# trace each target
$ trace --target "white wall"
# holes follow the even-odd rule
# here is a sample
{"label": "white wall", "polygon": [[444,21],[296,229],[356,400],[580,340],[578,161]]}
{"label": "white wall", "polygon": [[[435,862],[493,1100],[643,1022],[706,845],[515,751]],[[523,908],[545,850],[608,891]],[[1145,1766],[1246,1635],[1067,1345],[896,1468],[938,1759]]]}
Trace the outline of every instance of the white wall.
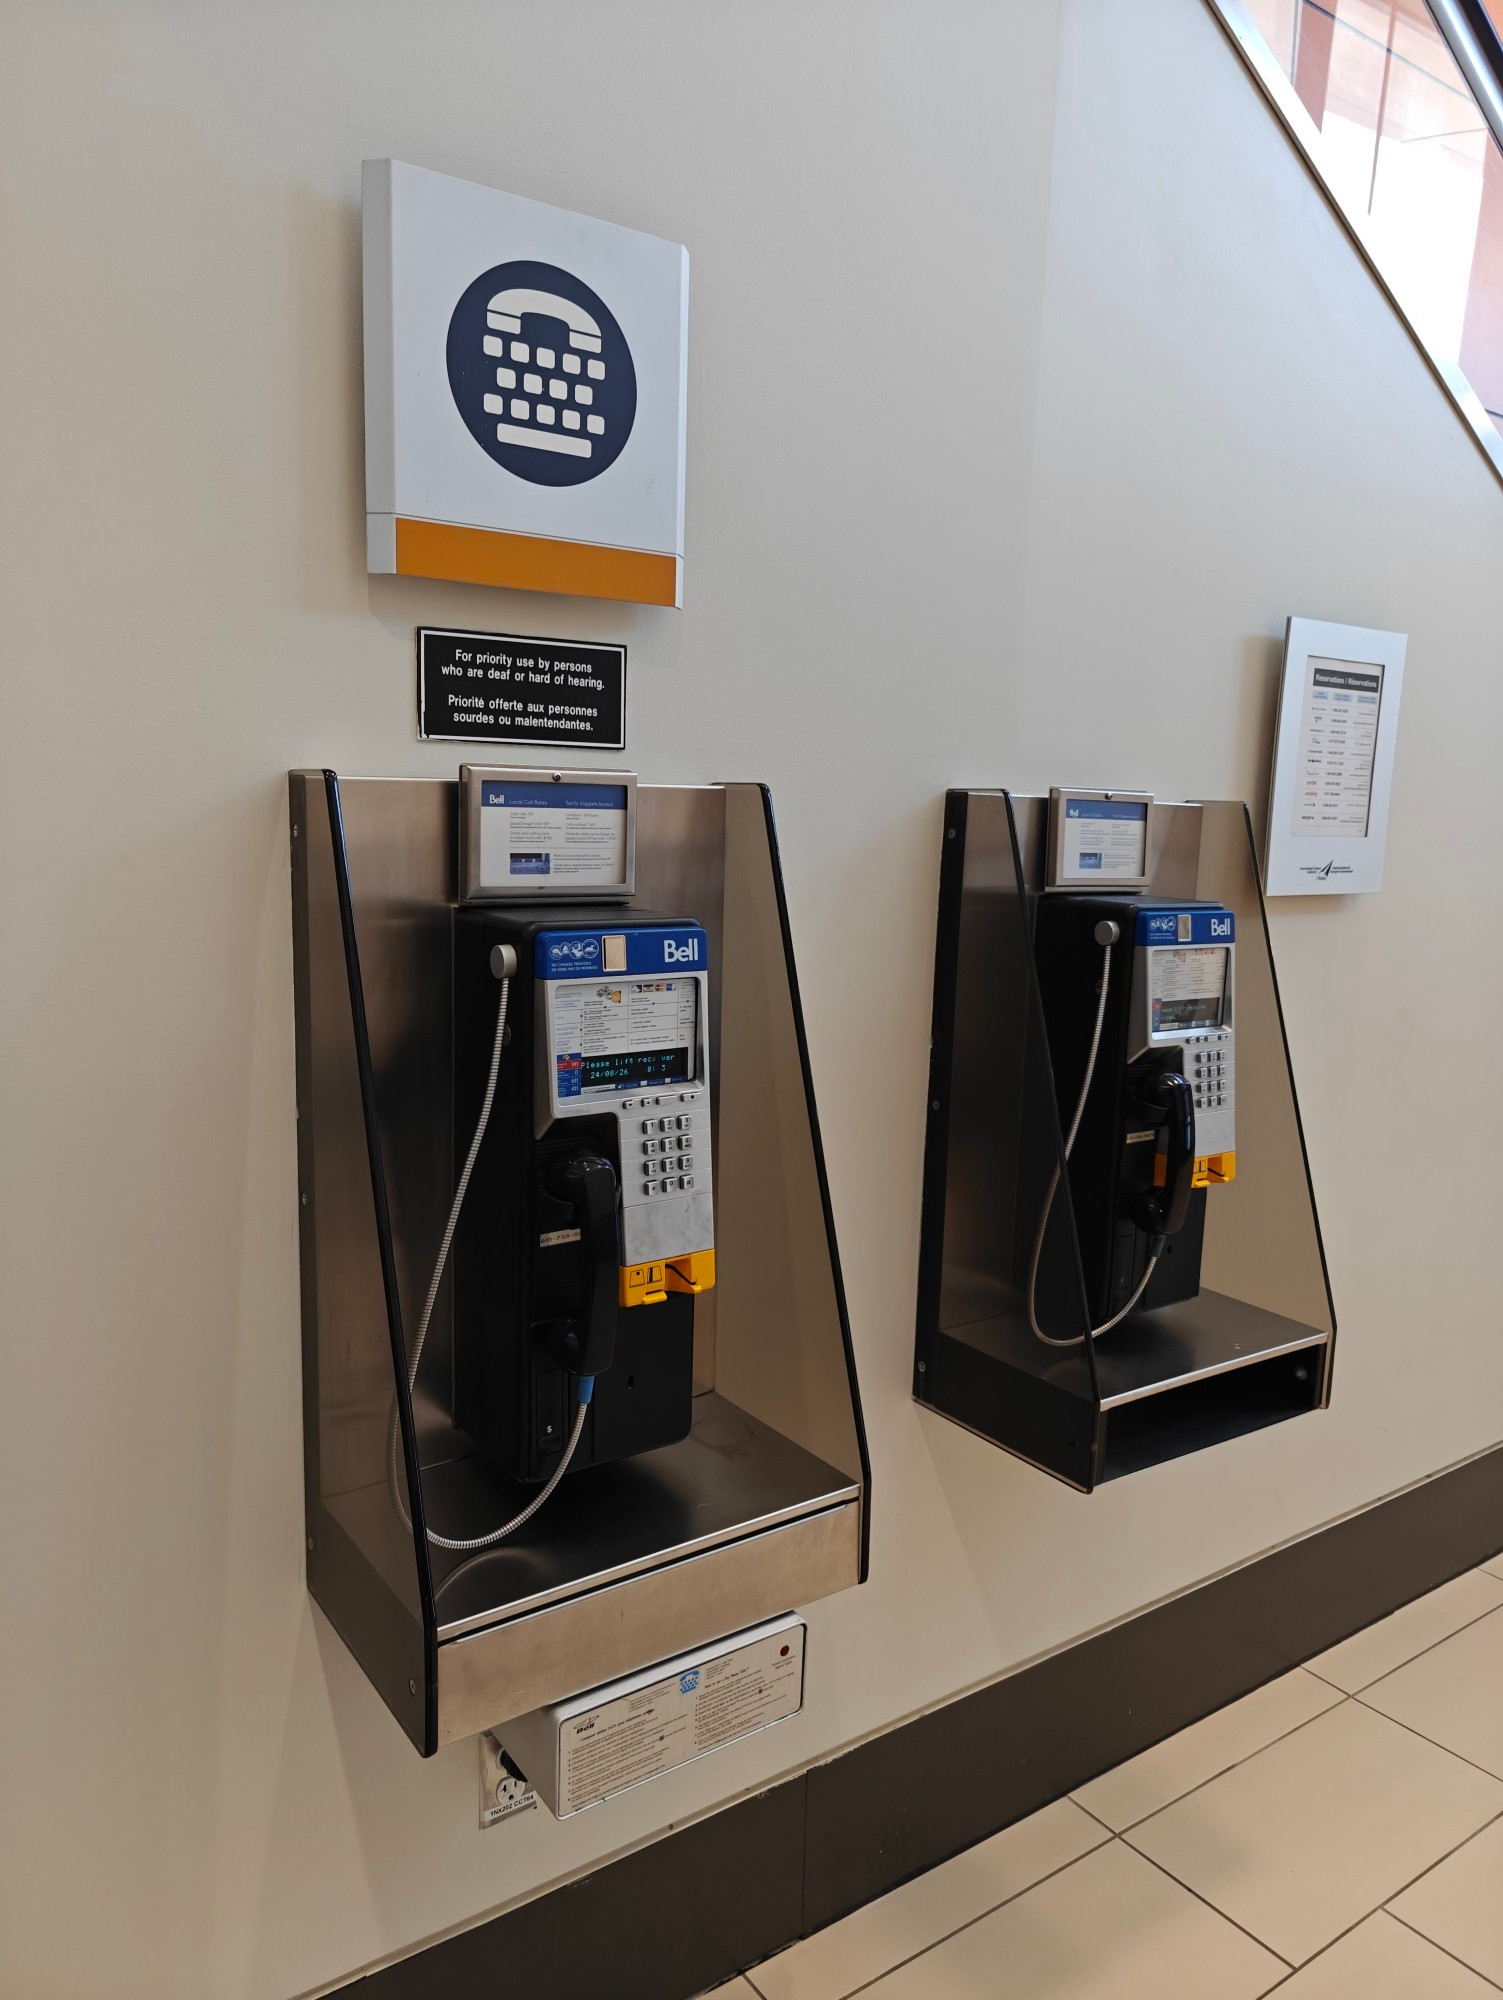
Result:
{"label": "white wall", "polygon": [[[1496,1440],[1503,1380],[1494,1274],[1500,1071],[1440,1078],[1459,1027],[1486,1029],[1501,990],[1494,755],[1503,727],[1496,578],[1503,495],[1197,0],[912,0],[908,3],[262,0],[257,5],[11,0],[0,22],[0,496],[4,520],[3,1292],[5,1769],[0,1785],[0,1987],[35,2000],[283,2000],[493,1907]],[[420,621],[626,638],[632,650],[631,760],[646,778],[765,777],[776,794],[876,1475],[872,1584],[815,1609],[817,1670],[800,1720],[561,1827],[541,1816],[480,1835],[470,1746],[419,1761],[303,1594],[286,767],[443,774],[457,753],[413,741],[412,628]],[[1412,634],[1385,894],[1276,912],[1275,937],[1343,1332],[1333,1411],[1080,1498],[912,1405],[907,1396],[939,806],[946,783],[1115,781],[1179,795],[1261,795],[1278,633],[1289,609]],[[687,600],[679,615],[365,577],[362,552],[357,182],[360,157],[388,153],[686,240],[694,254]]]}

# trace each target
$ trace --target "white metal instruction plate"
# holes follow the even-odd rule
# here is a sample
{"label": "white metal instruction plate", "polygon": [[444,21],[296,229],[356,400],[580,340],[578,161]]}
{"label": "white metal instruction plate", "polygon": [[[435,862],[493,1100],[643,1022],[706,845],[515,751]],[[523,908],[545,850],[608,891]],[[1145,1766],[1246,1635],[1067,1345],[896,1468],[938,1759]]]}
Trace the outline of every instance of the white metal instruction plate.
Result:
{"label": "white metal instruction plate", "polygon": [[561,1716],[558,1738],[558,1817],[566,1816],[798,1712],[802,1704],[805,1625],[792,1618],[718,1653],[673,1663],[660,1677],[595,1706]]}

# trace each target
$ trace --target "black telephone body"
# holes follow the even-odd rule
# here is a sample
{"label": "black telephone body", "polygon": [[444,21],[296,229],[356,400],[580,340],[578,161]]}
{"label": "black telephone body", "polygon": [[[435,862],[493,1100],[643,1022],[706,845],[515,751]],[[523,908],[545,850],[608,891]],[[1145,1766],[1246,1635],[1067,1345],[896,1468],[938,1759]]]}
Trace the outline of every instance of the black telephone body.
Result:
{"label": "black telephone body", "polygon": [[462,906],[455,925],[454,1124],[457,1174],[475,1129],[493,1053],[499,991],[496,946],[517,953],[494,1101],[455,1241],[454,1361],[456,1422],[511,1478],[544,1481],[557,1465],[578,1406],[582,1376],[595,1381],[569,1474],[676,1442],[691,1429],[695,1296],[714,1285],[705,932],[692,921],[614,905]]}
{"label": "black telephone body", "polygon": [[[1234,1178],[1232,977],[1233,917],[1222,905],[1121,894],[1052,893],[1038,899],[1033,950],[1060,1129],[1067,1134],[1084,1083],[1105,970],[1108,974],[1099,1045],[1066,1172],[1090,1326],[1100,1328],[1132,1300],[1153,1256],[1157,1260],[1133,1311],[1145,1313],[1196,1297],[1200,1287],[1207,1189]],[[1080,1332],[1082,1305],[1067,1223],[1059,1211],[1050,1218],[1039,1258],[1035,1298],[1038,1322],[1067,1334]],[[1035,1152],[1021,1178],[1018,1241],[1028,1255],[1057,1158],[1052,1144]]]}

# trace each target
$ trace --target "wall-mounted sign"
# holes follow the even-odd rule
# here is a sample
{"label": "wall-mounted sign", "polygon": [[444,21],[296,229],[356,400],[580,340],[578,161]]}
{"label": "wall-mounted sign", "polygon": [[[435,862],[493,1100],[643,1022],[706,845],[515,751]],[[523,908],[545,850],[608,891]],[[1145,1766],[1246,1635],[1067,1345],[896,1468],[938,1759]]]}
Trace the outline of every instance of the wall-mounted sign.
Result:
{"label": "wall-mounted sign", "polygon": [[583,745],[609,749],[623,749],[626,647],[457,630],[418,628],[419,735],[424,738]]}
{"label": "wall-mounted sign", "polygon": [[1347,894],[1381,889],[1397,721],[1407,640],[1404,634],[1291,617],[1287,628],[1265,852],[1265,893],[1270,895]]}
{"label": "wall-mounted sign", "polygon": [[362,167],[368,569],[671,606],[680,602],[683,542],[688,256],[684,246],[392,160],[371,160]]}

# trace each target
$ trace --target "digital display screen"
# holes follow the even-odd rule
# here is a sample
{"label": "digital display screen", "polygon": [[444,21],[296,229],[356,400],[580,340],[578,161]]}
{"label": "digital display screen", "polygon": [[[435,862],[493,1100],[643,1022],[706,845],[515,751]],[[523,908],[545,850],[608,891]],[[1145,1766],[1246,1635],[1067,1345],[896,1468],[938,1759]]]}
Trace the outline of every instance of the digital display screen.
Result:
{"label": "digital display screen", "polygon": [[681,1047],[586,1056],[580,1059],[580,1087],[582,1092],[598,1090],[618,1092],[686,1081],[691,1078],[691,1049]]}
{"label": "digital display screen", "polygon": [[1219,994],[1213,997],[1167,1000],[1158,1002],[1156,1027],[1160,1031],[1188,1028],[1220,1026],[1221,1017],[1221,999]]}
{"label": "digital display screen", "polygon": [[584,979],[561,982],[552,997],[556,1089],[560,1100],[588,1095],[603,1096],[695,1080],[699,1044],[697,979],[677,975],[652,978]]}

